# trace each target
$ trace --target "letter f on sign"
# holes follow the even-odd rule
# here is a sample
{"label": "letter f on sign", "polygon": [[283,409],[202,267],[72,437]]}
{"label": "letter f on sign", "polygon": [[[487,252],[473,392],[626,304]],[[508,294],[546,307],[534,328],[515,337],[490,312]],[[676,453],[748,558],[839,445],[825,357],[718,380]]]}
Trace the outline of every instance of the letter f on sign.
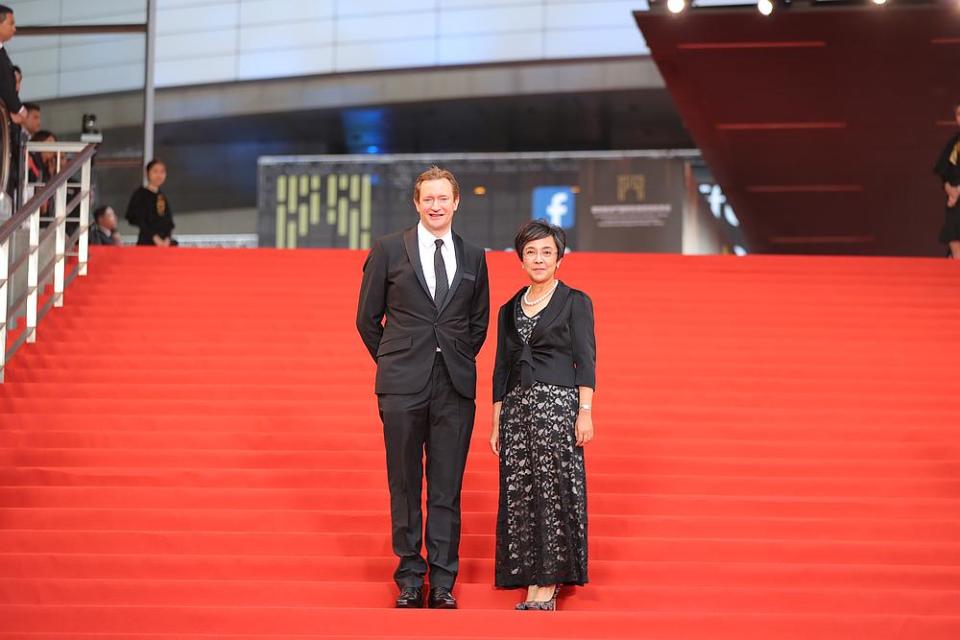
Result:
{"label": "letter f on sign", "polygon": [[542,186],[534,188],[532,202],[532,219],[546,219],[552,224],[565,229],[571,229],[575,227],[576,215],[576,196],[571,186]]}
{"label": "letter f on sign", "polygon": [[549,217],[551,225],[562,226],[562,219],[568,212],[567,202],[569,197],[567,193],[563,192],[557,192],[552,195],[549,204],[546,209],[546,212]]}

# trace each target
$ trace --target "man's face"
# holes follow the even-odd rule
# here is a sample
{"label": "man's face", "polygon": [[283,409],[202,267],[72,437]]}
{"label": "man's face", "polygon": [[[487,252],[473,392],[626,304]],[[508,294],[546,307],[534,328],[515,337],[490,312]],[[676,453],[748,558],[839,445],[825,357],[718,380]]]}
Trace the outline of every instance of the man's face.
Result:
{"label": "man's face", "polygon": [[39,110],[28,110],[26,118],[23,125],[26,130],[32,135],[41,129],[41,114]]}
{"label": "man's face", "polygon": [[433,180],[428,180],[421,183],[419,197],[415,204],[424,227],[436,236],[442,236],[451,228],[454,214],[459,204],[459,198],[455,198],[451,182],[444,178]]}
{"label": "man's face", "polygon": [[12,39],[16,31],[15,19],[13,13],[9,13],[6,17],[4,21],[0,23],[0,42],[4,43]]}

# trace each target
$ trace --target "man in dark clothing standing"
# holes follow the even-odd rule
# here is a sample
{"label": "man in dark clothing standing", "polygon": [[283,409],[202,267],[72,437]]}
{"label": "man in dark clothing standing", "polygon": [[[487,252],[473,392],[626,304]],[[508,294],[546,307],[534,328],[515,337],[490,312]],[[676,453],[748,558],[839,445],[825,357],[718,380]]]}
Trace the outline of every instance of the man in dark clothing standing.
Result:
{"label": "man in dark clothing standing", "polygon": [[26,116],[26,109],[22,104],[18,96],[17,83],[14,68],[4,45],[11,40],[16,32],[15,20],[13,10],[8,6],[0,4],[0,96],[9,111],[12,122],[10,129],[11,152],[10,181],[8,185],[3,185],[5,190],[12,195],[16,192],[19,173],[19,155],[20,127]]}
{"label": "man in dark clothing standing", "polygon": [[[375,390],[384,433],[391,512],[393,550],[399,560],[393,579],[401,590],[395,604],[399,608],[422,608],[424,581],[429,568],[430,595],[427,604],[432,608],[457,608],[452,591],[459,569],[459,548],[461,525],[461,488],[475,415],[476,357],[486,337],[489,315],[489,285],[484,251],[464,241],[451,227],[460,199],[459,187],[451,172],[432,167],[417,178],[413,198],[421,221],[414,227],[377,239],[364,266],[356,323],[364,343],[377,365]],[[424,453],[427,485],[426,561],[422,555],[423,519],[421,504]]]}

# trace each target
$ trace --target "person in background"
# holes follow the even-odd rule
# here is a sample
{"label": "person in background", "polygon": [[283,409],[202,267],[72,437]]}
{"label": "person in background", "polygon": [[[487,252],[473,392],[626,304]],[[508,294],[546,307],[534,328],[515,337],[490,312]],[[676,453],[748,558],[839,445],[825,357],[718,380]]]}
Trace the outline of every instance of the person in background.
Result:
{"label": "person in background", "polygon": [[0,188],[12,196],[16,195],[21,176],[20,157],[21,150],[20,141],[20,126],[24,121],[27,115],[26,110],[19,98],[19,82],[12,63],[7,52],[5,44],[13,38],[16,32],[14,12],[9,6],[0,4],[0,96],[9,111],[11,121],[10,128],[11,151],[9,184],[0,186]]}
{"label": "person in background", "polygon": [[[28,155],[28,173],[30,183],[46,183],[56,172],[56,153],[52,152],[33,152]],[[54,134],[47,130],[40,130],[31,135],[31,142],[56,142],[57,140]]]}
{"label": "person in background", "polygon": [[26,110],[26,116],[22,125],[22,128],[31,136],[41,130],[41,108],[39,104],[31,102],[24,102],[23,104]]}
{"label": "person in background", "polygon": [[21,124],[26,116],[26,110],[19,98],[19,88],[21,81],[17,76],[16,69],[11,61],[4,45],[13,38],[16,32],[16,25],[13,10],[8,6],[0,4],[0,98],[4,101],[12,119],[15,124]]}
{"label": "person in background", "polygon": [[[956,133],[950,139],[939,157],[934,169],[942,183],[946,198],[945,220],[939,235],[940,242],[948,245],[951,258],[960,260],[960,133]],[[960,100],[954,106],[954,117],[958,126],[960,126]]]}
{"label": "person in background", "polygon": [[117,231],[117,217],[112,207],[108,206],[101,206],[95,210],[93,215],[94,221],[89,230],[89,244],[94,245],[117,246],[122,246],[122,239],[120,235]]}
{"label": "person in background", "polygon": [[175,226],[171,207],[168,198],[161,190],[167,176],[166,166],[162,161],[154,159],[147,164],[146,171],[147,185],[139,187],[132,195],[128,205],[125,217],[128,222],[139,229],[137,244],[143,246],[169,247],[178,244],[172,238],[172,233]]}
{"label": "person in background", "polygon": [[15,85],[18,95],[21,89],[23,75],[22,70],[18,65],[13,65],[13,71],[15,75]]}
{"label": "person in background", "polygon": [[[56,152],[31,152],[27,157],[28,182],[38,188],[47,182],[56,172]],[[45,130],[40,130],[31,137],[31,142],[56,142],[56,138],[52,132]],[[40,207],[41,218],[47,217],[49,213],[51,202],[47,201]],[[40,225],[43,229],[48,226],[50,222],[41,219]]]}

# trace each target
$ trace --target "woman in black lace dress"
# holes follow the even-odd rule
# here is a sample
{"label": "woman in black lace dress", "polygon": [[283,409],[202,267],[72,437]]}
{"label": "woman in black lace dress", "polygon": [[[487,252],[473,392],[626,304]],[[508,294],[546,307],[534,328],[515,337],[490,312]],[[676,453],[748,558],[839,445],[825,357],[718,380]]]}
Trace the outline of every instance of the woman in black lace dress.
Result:
{"label": "woman in black lace dress", "polygon": [[[960,132],[951,137],[938,159],[934,171],[942,181],[946,197],[946,204],[945,219],[939,238],[941,242],[949,246],[951,258],[960,259]],[[960,127],[960,103],[956,103],[954,113],[956,121]]]}
{"label": "woman in black lace dress", "polygon": [[521,228],[514,243],[530,282],[499,309],[498,341],[494,378],[494,404],[491,446],[500,461],[500,491],[497,527],[495,585],[504,588],[527,588],[526,597],[516,608],[528,610],[554,610],[561,585],[584,585],[587,581],[587,516],[583,445],[593,440],[592,399],[595,382],[595,345],[593,308],[589,296],[555,279],[566,244],[564,231],[543,221],[532,221]]}

